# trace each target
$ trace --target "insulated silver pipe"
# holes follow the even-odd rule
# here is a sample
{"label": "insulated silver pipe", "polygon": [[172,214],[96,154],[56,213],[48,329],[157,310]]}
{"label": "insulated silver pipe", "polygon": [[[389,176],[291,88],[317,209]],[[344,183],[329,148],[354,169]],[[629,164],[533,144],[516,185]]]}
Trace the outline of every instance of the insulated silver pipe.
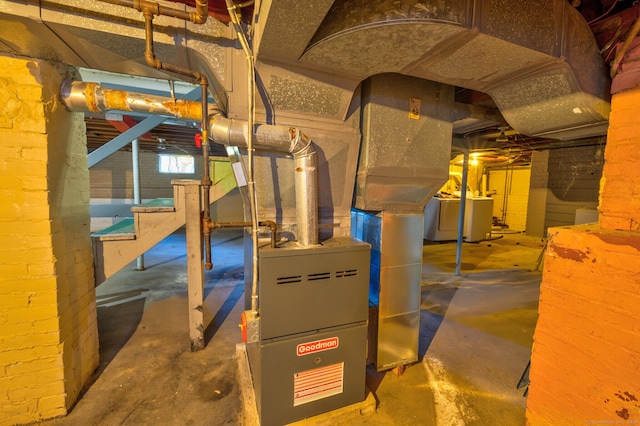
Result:
{"label": "insulated silver pipe", "polygon": [[[296,218],[298,230],[297,240],[300,246],[306,247],[318,244],[319,239],[318,232],[317,171],[317,156],[311,140],[304,135],[299,129],[287,126],[265,125],[258,125],[254,130],[255,148],[289,153],[293,155],[294,161],[296,204]],[[246,122],[222,117],[215,117],[210,120],[210,136],[215,142],[228,146],[247,147],[247,129]]]}
{"label": "insulated silver pipe", "polygon": [[61,86],[61,98],[69,110],[73,112],[90,112],[99,113],[115,111],[141,112],[162,115],[166,115],[188,120],[202,121],[202,106],[201,102],[188,101],[119,90],[108,89],[96,83],[77,81],[64,81]]}
{"label": "insulated silver pipe", "polygon": [[[316,153],[312,146],[311,142],[307,140],[307,144],[301,149],[294,154],[295,191],[296,197],[296,214],[298,230],[298,244],[304,247],[312,246],[318,244],[317,195],[315,189],[317,186],[317,159]],[[296,129],[298,134],[298,138],[302,139],[306,137]]]}
{"label": "insulated silver pipe", "polygon": [[[294,159],[296,202],[296,217],[298,229],[298,244],[305,247],[318,244],[317,164],[316,153],[312,143],[299,129],[287,126],[265,125],[257,125],[254,129],[254,148],[293,154]],[[104,112],[116,110],[142,112],[163,115],[169,115],[184,119],[202,120],[202,106],[200,102],[186,101],[125,91],[107,89],[98,84],[78,81],[64,81],[61,87],[61,97],[68,109],[74,112]],[[209,138],[218,143],[228,146],[248,147],[249,135],[246,121],[230,119],[219,115],[215,115],[210,118],[209,129]]]}
{"label": "insulated silver pipe", "polygon": [[[254,148],[271,151],[277,151],[285,153],[292,153],[292,143],[296,143],[296,138],[295,129],[286,126],[264,125],[256,125],[254,128]],[[247,122],[243,120],[231,119],[220,116],[215,116],[210,119],[210,138],[215,141],[224,145],[231,146],[237,146],[245,148],[248,146]]]}

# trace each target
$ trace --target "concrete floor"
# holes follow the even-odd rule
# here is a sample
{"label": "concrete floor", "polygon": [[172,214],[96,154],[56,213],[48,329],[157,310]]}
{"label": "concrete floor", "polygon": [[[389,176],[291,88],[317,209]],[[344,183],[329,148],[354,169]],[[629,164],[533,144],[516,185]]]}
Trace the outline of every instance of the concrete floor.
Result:
{"label": "concrete floor", "polygon": [[[93,382],[67,417],[41,423],[47,425],[229,425],[244,424],[234,349],[241,339],[238,324],[243,305],[242,237],[238,231],[225,230],[214,233],[213,247],[214,270],[205,272],[205,350],[193,353],[189,351],[186,289],[186,267],[184,232],[177,231],[145,255],[146,271],[134,271],[135,262],[97,288],[97,299],[101,363]],[[455,243],[424,243],[420,346],[419,350],[421,362],[408,366],[402,376],[369,370],[367,384],[377,403],[377,412],[364,416],[353,414],[331,424],[404,425],[525,425],[525,400],[523,390],[516,387],[529,359],[535,323],[541,273],[533,271],[545,242],[519,234],[505,234],[499,239],[463,246],[462,276],[455,276]]]}

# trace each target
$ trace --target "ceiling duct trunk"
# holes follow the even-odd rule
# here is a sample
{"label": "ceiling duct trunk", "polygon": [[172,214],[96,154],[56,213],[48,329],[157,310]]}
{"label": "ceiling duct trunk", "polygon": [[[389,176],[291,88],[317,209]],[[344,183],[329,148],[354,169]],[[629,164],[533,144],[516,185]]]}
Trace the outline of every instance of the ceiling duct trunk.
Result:
{"label": "ceiling duct trunk", "polygon": [[608,73],[589,27],[582,16],[565,0],[437,0],[380,1],[373,3],[366,0],[336,0],[299,60],[303,63],[330,68],[362,79],[376,74],[394,72],[484,92],[491,96],[510,125],[522,134],[559,139],[570,139],[606,134],[610,106]]}

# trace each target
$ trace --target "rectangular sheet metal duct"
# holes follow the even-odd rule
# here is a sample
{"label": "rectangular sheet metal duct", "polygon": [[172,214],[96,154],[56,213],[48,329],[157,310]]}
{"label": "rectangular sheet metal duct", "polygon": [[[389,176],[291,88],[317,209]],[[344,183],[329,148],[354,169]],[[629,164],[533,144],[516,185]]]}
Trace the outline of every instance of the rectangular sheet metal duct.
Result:
{"label": "rectangular sheet metal duct", "polygon": [[454,105],[454,87],[398,74],[381,74],[372,77],[363,83],[362,142],[356,185],[355,207],[362,210],[375,211],[389,210],[422,213],[425,203],[447,179],[452,133],[451,119]]}

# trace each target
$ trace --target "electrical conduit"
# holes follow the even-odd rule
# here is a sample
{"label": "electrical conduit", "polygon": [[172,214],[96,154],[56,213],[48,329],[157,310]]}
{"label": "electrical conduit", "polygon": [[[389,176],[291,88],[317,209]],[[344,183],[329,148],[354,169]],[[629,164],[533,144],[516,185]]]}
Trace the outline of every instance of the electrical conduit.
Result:
{"label": "electrical conduit", "polygon": [[251,312],[254,318],[258,316],[258,233],[257,204],[255,190],[253,153],[254,155],[253,138],[254,106],[255,101],[254,96],[255,87],[254,74],[254,58],[246,37],[242,29],[232,0],[225,0],[229,15],[238,39],[245,54],[247,62],[248,106],[248,111],[246,127],[247,131],[248,168],[247,173],[248,183],[247,181],[251,218],[252,258],[252,277]]}

